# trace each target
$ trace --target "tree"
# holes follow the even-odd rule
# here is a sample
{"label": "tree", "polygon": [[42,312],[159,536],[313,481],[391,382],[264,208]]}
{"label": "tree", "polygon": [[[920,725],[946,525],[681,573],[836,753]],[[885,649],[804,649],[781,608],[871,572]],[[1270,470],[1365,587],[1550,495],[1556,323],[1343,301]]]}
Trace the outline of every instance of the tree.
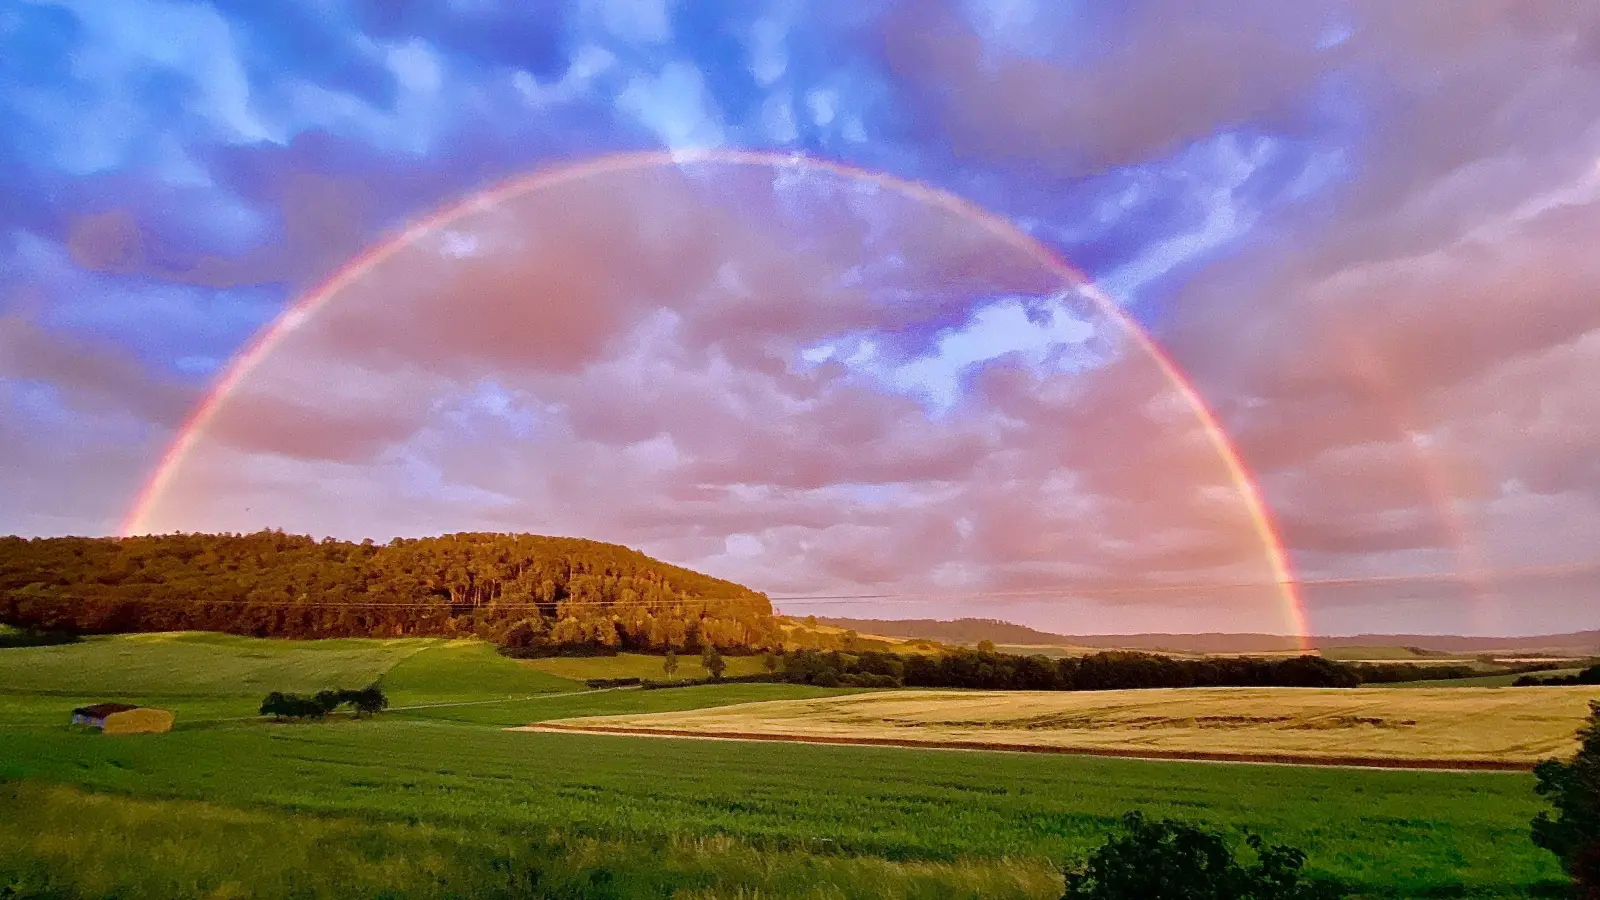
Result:
{"label": "tree", "polygon": [[679,661],[676,653],[672,650],[668,649],[664,657],[663,664],[663,669],[665,674],[668,679],[674,678],[679,666]]}
{"label": "tree", "polygon": [[531,621],[524,619],[512,625],[502,637],[500,642],[502,646],[518,649],[527,649],[535,644],[539,635]]}
{"label": "tree", "polygon": [[342,691],[330,690],[323,690],[314,695],[314,701],[323,715],[332,712],[346,700]]}
{"label": "tree", "polygon": [[372,715],[388,707],[387,697],[379,684],[375,683],[358,691],[350,692],[348,699],[357,715]]}
{"label": "tree", "polygon": [[714,645],[707,645],[702,655],[702,664],[713,680],[720,680],[726,668],[726,662]]}
{"label": "tree", "polygon": [[996,653],[996,645],[992,640],[984,639],[979,641],[976,648],[979,653]]}
{"label": "tree", "polygon": [[776,653],[768,650],[763,656],[763,668],[770,674],[776,674],[780,665],[780,661]]}
{"label": "tree", "polygon": [[1146,819],[1141,812],[1130,812],[1122,818],[1123,833],[1114,836],[1092,854],[1080,868],[1067,871],[1065,900],[1337,900],[1347,895],[1331,882],[1305,880],[1301,872],[1306,853],[1288,846],[1268,846],[1258,835],[1247,835],[1247,843],[1258,857],[1255,866],[1241,865],[1220,835],[1178,821]]}
{"label": "tree", "polygon": [[264,531],[248,535],[177,534],[120,539],[55,538],[43,539],[0,538],[0,622],[35,629],[69,629],[89,633],[206,629],[260,637],[307,638],[415,635],[474,636],[501,641],[510,656],[552,655],[563,652],[655,651],[701,645],[709,632],[718,646],[753,649],[769,644],[776,627],[768,598],[741,586],[664,563],[624,547],[577,539],[503,534],[454,534],[428,538],[356,543]]}
{"label": "tree", "polygon": [[1572,761],[1544,760],[1535,767],[1536,791],[1554,805],[1557,815],[1553,819],[1548,811],[1540,812],[1532,822],[1532,837],[1535,844],[1557,855],[1573,880],[1579,896],[1585,900],[1600,900],[1600,701],[1591,701],[1588,723],[1579,731],[1580,747]]}
{"label": "tree", "polygon": [[290,714],[290,709],[287,696],[283,693],[278,691],[274,691],[269,693],[263,701],[259,709],[259,715],[264,716],[272,716],[278,718],[283,718]]}
{"label": "tree", "polygon": [[273,691],[263,701],[258,712],[263,716],[272,716],[277,719],[322,719],[327,711],[322,701],[317,698],[309,698]]}

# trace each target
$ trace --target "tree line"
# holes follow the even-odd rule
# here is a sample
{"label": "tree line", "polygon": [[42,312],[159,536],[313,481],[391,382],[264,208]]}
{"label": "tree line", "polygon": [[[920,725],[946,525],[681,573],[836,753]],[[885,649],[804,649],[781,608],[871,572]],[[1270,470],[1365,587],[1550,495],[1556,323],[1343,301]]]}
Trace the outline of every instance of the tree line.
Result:
{"label": "tree line", "polygon": [[1562,676],[1550,676],[1540,677],[1532,675],[1525,675],[1515,679],[1514,686],[1563,686],[1586,685],[1600,685],[1600,662],[1573,674]]}
{"label": "tree line", "polygon": [[33,629],[91,633],[199,630],[284,638],[431,636],[475,636],[502,643],[509,633],[529,647],[599,651],[700,650],[707,646],[736,651],[778,646],[782,639],[767,597],[742,586],[656,560],[626,547],[581,539],[515,534],[465,533],[376,544],[264,531],[251,534],[178,534],[130,538],[0,538],[0,622]]}
{"label": "tree line", "polygon": [[11,648],[50,646],[80,642],[81,638],[76,632],[56,630],[40,630],[25,628],[20,629],[0,626],[0,649]]}
{"label": "tree line", "polygon": [[372,715],[388,707],[388,700],[380,685],[374,684],[361,689],[336,689],[323,690],[307,698],[296,694],[273,691],[264,698],[259,710],[260,716],[271,716],[279,720],[292,719],[322,719],[342,706],[348,705],[357,716]]}
{"label": "tree line", "polygon": [[892,654],[788,653],[782,668],[788,679],[827,683],[837,678],[841,684],[859,683],[860,677],[898,679],[903,686],[1008,690],[1105,690],[1162,687],[1284,686],[1307,687],[1352,687],[1363,683],[1355,667],[1314,656],[1278,658],[1226,657],[1183,659],[1132,651],[1112,651],[1077,657],[1026,656],[981,650],[960,650],[939,655],[897,656]]}
{"label": "tree line", "polygon": [[[1441,677],[1430,667],[1410,664],[1346,663],[1315,656],[1177,658],[1136,651],[1109,651],[1078,657],[1027,656],[963,648],[935,654],[798,650],[765,654],[768,673],[716,679],[729,682],[789,682],[825,687],[908,687],[1070,691],[1199,687],[1351,687]],[[644,682],[646,688],[683,686],[713,679],[688,681]],[[1459,677],[1483,674],[1463,666]]]}

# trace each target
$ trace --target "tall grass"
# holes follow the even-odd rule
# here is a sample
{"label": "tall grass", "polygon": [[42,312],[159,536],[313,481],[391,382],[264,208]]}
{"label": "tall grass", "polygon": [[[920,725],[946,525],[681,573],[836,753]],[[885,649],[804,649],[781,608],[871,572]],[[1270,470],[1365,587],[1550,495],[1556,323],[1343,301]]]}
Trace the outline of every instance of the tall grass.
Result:
{"label": "tall grass", "polygon": [[272,809],[239,810],[197,801],[135,799],[34,784],[0,784],[0,866],[0,898],[120,897],[125,898],[307,898],[402,897],[425,898],[804,898],[835,896],[887,898],[1045,898],[1059,895],[1059,875],[1047,862],[974,859],[948,863],[902,862],[866,857],[761,849],[732,838],[597,839],[531,829],[523,833],[379,821],[358,817],[296,816]]}

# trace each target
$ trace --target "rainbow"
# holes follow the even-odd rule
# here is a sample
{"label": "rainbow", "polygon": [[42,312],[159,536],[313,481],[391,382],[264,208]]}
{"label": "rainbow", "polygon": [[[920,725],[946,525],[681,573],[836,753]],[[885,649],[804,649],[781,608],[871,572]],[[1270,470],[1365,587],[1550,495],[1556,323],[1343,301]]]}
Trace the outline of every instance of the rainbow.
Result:
{"label": "rainbow", "polygon": [[1495,576],[1474,530],[1456,503],[1449,461],[1422,439],[1412,426],[1420,417],[1398,387],[1399,382],[1384,359],[1367,342],[1349,341],[1343,351],[1355,365],[1354,371],[1365,390],[1377,398],[1376,408],[1387,418],[1397,440],[1404,442],[1414,462],[1422,485],[1453,545],[1459,578],[1455,579],[1471,592],[1475,601],[1473,612],[1475,626],[1486,634],[1504,627],[1492,614],[1494,608]]}
{"label": "rainbow", "polygon": [[234,357],[208,393],[185,420],[118,530],[126,537],[147,531],[144,523],[231,394],[284,339],[375,266],[441,228],[510,198],[596,176],[667,166],[719,165],[761,167],[827,174],[876,186],[970,221],[1009,246],[1024,253],[1071,284],[1084,286],[1084,294],[1099,310],[1118,323],[1188,403],[1244,501],[1278,588],[1287,627],[1305,649],[1311,648],[1304,604],[1281,537],[1253,478],[1216,416],[1177,364],[1134,319],[1055,252],[1008,221],[949,192],[916,181],[814,157],[785,153],[731,150],[624,152],[554,167],[509,179],[411,224],[368,249],[291,306]]}

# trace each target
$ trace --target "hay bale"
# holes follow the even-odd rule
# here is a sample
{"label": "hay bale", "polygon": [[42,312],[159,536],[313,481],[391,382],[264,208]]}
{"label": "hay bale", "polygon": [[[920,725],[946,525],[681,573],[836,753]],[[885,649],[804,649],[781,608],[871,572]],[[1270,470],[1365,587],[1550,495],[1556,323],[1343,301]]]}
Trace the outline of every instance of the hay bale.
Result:
{"label": "hay bale", "polygon": [[104,719],[103,734],[116,734],[165,733],[172,729],[175,718],[173,713],[166,710],[142,707],[109,715]]}

